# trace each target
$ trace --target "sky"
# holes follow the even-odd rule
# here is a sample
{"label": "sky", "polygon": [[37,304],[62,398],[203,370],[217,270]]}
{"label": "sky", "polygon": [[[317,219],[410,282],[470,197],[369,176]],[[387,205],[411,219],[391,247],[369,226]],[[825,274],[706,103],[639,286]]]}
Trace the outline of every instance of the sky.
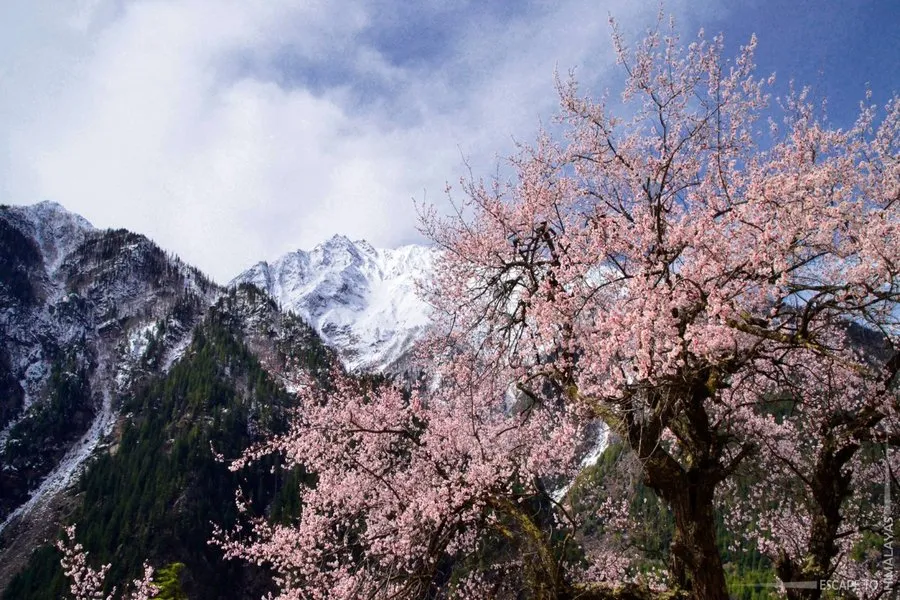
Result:
{"label": "sky", "polygon": [[[630,40],[655,23],[659,3],[630,0],[483,1],[289,0],[4,0],[0,5],[0,204],[31,204],[46,199],[57,201],[100,227],[123,227],[142,233],[224,283],[254,263],[314,245],[338,233],[383,247],[421,242],[413,200],[445,206],[445,189],[467,173],[490,176],[519,140],[529,142],[558,109],[553,73],[573,70],[587,93],[618,92],[623,78],[611,49],[608,18],[612,15]],[[828,97],[829,117],[839,126],[851,122],[868,85],[881,105],[900,87],[900,3],[895,0],[770,0],[728,1],[667,0],[663,5],[687,39],[703,28],[708,34],[723,33],[731,56],[755,32],[759,40],[757,59],[760,74],[776,73],[776,93],[784,93],[790,80],[812,86],[816,95]]]}

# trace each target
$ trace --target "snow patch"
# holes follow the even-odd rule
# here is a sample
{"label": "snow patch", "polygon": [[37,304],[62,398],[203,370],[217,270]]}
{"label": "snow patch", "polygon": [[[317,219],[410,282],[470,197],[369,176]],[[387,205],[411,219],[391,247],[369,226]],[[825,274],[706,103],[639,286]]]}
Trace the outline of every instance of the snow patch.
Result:
{"label": "snow patch", "polygon": [[191,341],[191,335],[189,332],[177,342],[168,352],[163,363],[162,370],[163,372],[167,372],[171,369],[172,365],[183,357]]}
{"label": "snow patch", "polygon": [[[609,445],[609,429],[604,425],[600,423],[595,441],[583,458],[580,463],[580,471],[596,465],[602,455]],[[555,502],[561,502],[571,488],[573,480],[551,494]]]}
{"label": "snow patch", "polygon": [[101,407],[90,428],[68,451],[55,468],[42,482],[38,488],[32,492],[28,500],[11,513],[0,525],[0,535],[7,526],[20,518],[45,508],[53,497],[68,487],[81,472],[85,462],[95,450],[101,439],[111,433],[115,420],[111,397],[108,391],[104,389]]}

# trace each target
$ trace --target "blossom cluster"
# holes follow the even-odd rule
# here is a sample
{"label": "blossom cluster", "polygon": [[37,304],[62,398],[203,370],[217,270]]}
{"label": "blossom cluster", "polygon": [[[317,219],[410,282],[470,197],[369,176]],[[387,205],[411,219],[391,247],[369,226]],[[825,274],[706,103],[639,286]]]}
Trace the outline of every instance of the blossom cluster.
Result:
{"label": "blossom cluster", "polygon": [[[107,564],[95,569],[88,564],[88,553],[81,544],[76,542],[75,531],[75,526],[67,526],[63,532],[63,538],[57,542],[57,547],[63,555],[61,562],[64,574],[69,580],[72,600],[113,600],[117,598],[115,586],[108,594],[104,592],[106,576],[112,564]],[[148,600],[155,597],[159,591],[152,581],[154,571],[151,566],[145,564],[143,577],[132,582],[132,591],[126,596],[120,596],[124,600]]]}

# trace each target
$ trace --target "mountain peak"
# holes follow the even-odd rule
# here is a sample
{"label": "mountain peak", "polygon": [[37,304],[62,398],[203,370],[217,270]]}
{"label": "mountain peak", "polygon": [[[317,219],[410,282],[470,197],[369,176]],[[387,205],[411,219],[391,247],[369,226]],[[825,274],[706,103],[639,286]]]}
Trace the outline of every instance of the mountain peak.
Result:
{"label": "mountain peak", "polygon": [[351,241],[347,236],[337,234],[309,251],[298,250],[269,263],[264,270],[258,264],[236,277],[230,285],[249,282],[265,290],[283,305],[298,314],[317,330],[327,344],[338,350],[348,368],[364,370],[388,370],[405,356],[420,333],[430,322],[428,305],[418,297],[416,281],[430,274],[434,250],[423,246],[407,246],[396,249],[379,250],[364,240]]}
{"label": "mountain peak", "polygon": [[321,244],[315,247],[318,248],[327,248],[331,249],[340,248],[358,250],[357,243],[353,241],[347,236],[340,234],[336,234]]}
{"label": "mountain peak", "polygon": [[42,208],[65,212],[70,212],[61,204],[52,200],[46,199],[36,203],[31,206],[37,208]]}
{"label": "mountain peak", "polygon": [[338,244],[342,245],[353,244],[353,242],[346,236],[342,234],[335,234],[324,243],[327,245],[334,245]]}
{"label": "mountain peak", "polygon": [[350,251],[361,252],[365,254],[375,254],[379,251],[371,244],[367,240],[363,239],[352,240],[344,234],[336,234],[316,246],[313,251],[320,249],[330,249],[328,250],[342,249]]}
{"label": "mountain peak", "polygon": [[93,225],[85,218],[80,215],[70,211],[61,204],[51,200],[44,200],[32,205],[19,207],[22,213],[31,217],[33,220],[38,219],[42,221],[50,221],[57,225],[67,223],[77,228],[87,230],[94,229]]}
{"label": "mountain peak", "polygon": [[31,237],[37,242],[49,267],[54,270],[63,258],[74,248],[83,241],[88,233],[95,230],[92,224],[85,218],[68,210],[57,202],[46,200],[29,206],[10,206],[4,210],[10,215],[15,226]]}

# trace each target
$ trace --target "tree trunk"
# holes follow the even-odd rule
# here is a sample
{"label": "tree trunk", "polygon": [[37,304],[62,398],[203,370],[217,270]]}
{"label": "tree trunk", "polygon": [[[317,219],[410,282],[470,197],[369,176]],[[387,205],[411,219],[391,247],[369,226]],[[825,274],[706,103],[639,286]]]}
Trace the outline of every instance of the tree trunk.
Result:
{"label": "tree trunk", "polygon": [[[671,507],[675,521],[675,530],[671,550],[671,565],[675,576],[684,581],[674,582],[686,588],[696,600],[728,600],[728,595],[724,571],[716,541],[715,516],[713,506],[713,486],[706,483],[686,484],[678,489],[667,490]],[[660,490],[665,497],[667,493]]]}
{"label": "tree trunk", "polygon": [[[794,560],[784,555],[776,561],[776,571],[781,581],[818,581],[831,578],[834,560],[838,553],[837,537],[842,521],[841,506],[851,493],[851,473],[845,471],[845,467],[859,448],[857,443],[851,442],[841,446],[830,437],[826,437],[818,456],[811,484],[811,490],[814,500],[812,520],[806,554],[799,560]],[[786,596],[790,600],[818,600],[822,595],[822,589],[789,589]]]}
{"label": "tree trunk", "polygon": [[[705,377],[700,377],[697,385],[681,398],[681,403],[674,403],[675,395],[664,395],[656,401],[658,419],[648,423],[633,421],[628,423],[628,441],[642,464],[646,484],[664,500],[671,510],[675,521],[675,530],[670,552],[669,572],[672,578],[671,585],[688,591],[695,600],[729,600],[724,571],[716,539],[716,524],[713,500],[715,488],[725,478],[726,470],[721,463],[722,447],[709,424],[710,420],[703,403],[710,394]],[[682,443],[683,458],[681,463],[666,451],[660,441],[664,423],[671,427]],[[675,418],[676,405],[679,410]]]}

